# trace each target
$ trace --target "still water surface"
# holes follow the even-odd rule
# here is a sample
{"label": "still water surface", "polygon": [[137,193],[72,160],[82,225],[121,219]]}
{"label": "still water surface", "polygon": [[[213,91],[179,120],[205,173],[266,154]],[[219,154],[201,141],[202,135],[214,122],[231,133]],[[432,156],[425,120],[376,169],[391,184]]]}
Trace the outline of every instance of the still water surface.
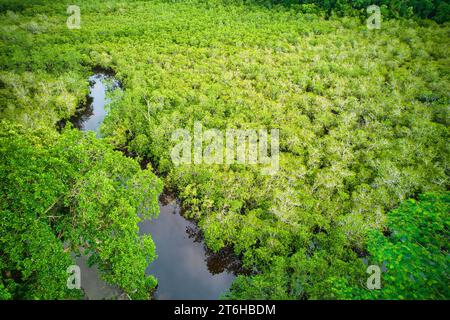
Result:
{"label": "still water surface", "polygon": [[223,250],[218,253],[213,253],[204,247],[202,236],[196,225],[183,217],[180,213],[180,207],[178,201],[170,196],[163,194],[160,199],[160,216],[156,219],[140,222],[140,234],[150,233],[155,243],[158,257],[147,269],[146,273],[155,275],[159,284],[155,295],[155,299],[216,299],[228,289],[240,267],[239,260],[228,250]]}

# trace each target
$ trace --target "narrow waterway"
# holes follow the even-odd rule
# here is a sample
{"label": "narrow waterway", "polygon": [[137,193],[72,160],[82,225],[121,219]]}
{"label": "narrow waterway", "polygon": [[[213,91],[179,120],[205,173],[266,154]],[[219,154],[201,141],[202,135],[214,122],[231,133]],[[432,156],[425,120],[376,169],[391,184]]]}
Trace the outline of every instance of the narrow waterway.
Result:
{"label": "narrow waterway", "polygon": [[160,198],[160,214],[157,219],[142,221],[139,226],[141,234],[151,234],[156,246],[157,259],[147,267],[146,273],[155,275],[158,280],[158,287],[155,294],[155,299],[216,299],[229,288],[240,266],[239,260],[228,250],[223,250],[217,254],[206,249],[203,243],[202,235],[195,223],[184,218],[181,214],[179,202],[169,194],[163,194]]}
{"label": "narrow waterway", "polygon": [[85,105],[83,111],[72,118],[71,123],[77,128],[84,131],[93,131],[97,133],[97,136],[100,136],[99,132],[99,128],[107,113],[105,107],[110,100],[107,97],[107,92],[115,90],[120,88],[119,82],[109,73],[105,72],[97,73],[89,78],[90,88],[90,92]]}
{"label": "narrow waterway", "polygon": [[[154,299],[217,299],[230,287],[231,283],[240,269],[240,262],[230,249],[225,249],[217,253],[213,253],[205,247],[201,233],[195,223],[184,218],[181,212],[179,201],[175,198],[167,194],[162,194],[159,201],[160,213],[158,218],[144,221],[139,224],[140,235],[151,234],[156,246],[157,259],[148,266],[145,273],[154,275],[158,280],[158,286],[154,294]],[[108,90],[120,89],[120,83],[109,72],[98,72],[89,78],[90,84],[90,92],[87,102],[82,111],[70,119],[74,127],[84,131],[93,130],[100,138],[99,127],[107,114],[105,107],[109,101],[107,94]],[[116,288],[108,285],[101,280],[95,267],[89,268],[86,264],[87,257],[76,258],[82,272],[81,284],[87,299],[110,299],[118,296],[121,292]]]}

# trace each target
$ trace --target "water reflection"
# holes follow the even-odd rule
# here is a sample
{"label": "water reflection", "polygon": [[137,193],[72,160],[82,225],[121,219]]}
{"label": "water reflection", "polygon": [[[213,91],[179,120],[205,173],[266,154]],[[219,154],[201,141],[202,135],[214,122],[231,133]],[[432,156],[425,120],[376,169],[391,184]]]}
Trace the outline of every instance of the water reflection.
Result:
{"label": "water reflection", "polygon": [[[113,74],[106,70],[97,70],[99,71],[90,77],[89,78],[89,87],[90,91],[84,104],[80,106],[79,111],[68,120],[72,125],[73,127],[83,131],[95,131],[98,137],[100,136],[99,131],[100,126],[107,114],[105,107],[111,100],[109,97],[108,93],[120,88],[120,84],[118,80],[114,78]],[[67,120],[62,120],[58,123],[58,127],[61,129],[65,127]]]}
{"label": "water reflection", "polygon": [[158,257],[146,270],[146,274],[153,274],[158,280],[158,287],[155,294],[155,299],[216,299],[228,289],[240,268],[239,261],[230,249],[225,249],[218,253],[213,253],[205,248],[201,232],[193,222],[186,219],[180,215],[180,207],[177,201],[168,195],[163,195],[160,200],[160,214],[158,218],[151,221],[147,220],[140,223],[140,234],[150,233],[155,243]]}
{"label": "water reflection", "polygon": [[87,102],[87,107],[83,113],[77,118],[75,118],[72,122],[76,127],[84,131],[91,130],[97,132],[97,136],[99,136],[99,128],[107,113],[104,106],[111,100],[107,96],[107,92],[114,90],[119,87],[119,83],[110,75],[106,73],[97,73],[89,78],[90,86],[90,93]]}

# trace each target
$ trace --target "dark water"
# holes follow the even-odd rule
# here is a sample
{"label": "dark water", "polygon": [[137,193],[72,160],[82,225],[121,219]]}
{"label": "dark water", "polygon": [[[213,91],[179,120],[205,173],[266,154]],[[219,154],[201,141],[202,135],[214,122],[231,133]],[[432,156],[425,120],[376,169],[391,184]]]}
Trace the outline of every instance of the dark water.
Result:
{"label": "dark water", "polygon": [[169,195],[163,194],[160,199],[160,214],[157,219],[144,221],[139,224],[141,234],[150,233],[155,243],[158,258],[148,266],[146,273],[155,275],[158,280],[158,287],[155,294],[155,299],[216,299],[229,288],[231,283],[235,277],[235,273],[240,270],[240,262],[228,248],[218,253],[213,253],[205,248],[201,233],[194,223],[180,216],[180,207],[178,201]]}
{"label": "dark water", "polygon": [[[154,275],[158,280],[158,286],[154,295],[154,299],[216,299],[230,287],[236,273],[241,272],[240,262],[229,248],[223,250],[217,253],[213,253],[204,246],[201,233],[193,222],[186,219],[180,214],[180,206],[177,200],[164,193],[159,199],[160,213],[158,218],[144,221],[139,224],[140,234],[151,234],[156,246],[157,259],[148,266],[145,273]],[[106,115],[105,105],[109,102],[106,92],[120,88],[120,84],[109,72],[101,71],[90,77],[90,92],[86,104],[78,114],[70,119],[73,126],[83,131],[92,130],[99,136],[99,127]],[[81,283],[88,299],[107,299],[115,297],[120,293],[117,289],[106,284],[100,279],[95,267],[89,268],[86,264],[86,257],[77,257],[77,262],[82,269],[82,276]],[[65,123],[61,123],[62,128]]]}
{"label": "dark water", "polygon": [[89,131],[87,130],[95,131],[99,137],[99,128],[107,113],[105,109],[106,104],[111,101],[107,97],[107,92],[112,91],[119,88],[119,82],[110,74],[106,72],[97,73],[89,78],[90,88],[90,92],[85,105],[83,111],[71,119],[72,124],[77,128],[84,131]]}

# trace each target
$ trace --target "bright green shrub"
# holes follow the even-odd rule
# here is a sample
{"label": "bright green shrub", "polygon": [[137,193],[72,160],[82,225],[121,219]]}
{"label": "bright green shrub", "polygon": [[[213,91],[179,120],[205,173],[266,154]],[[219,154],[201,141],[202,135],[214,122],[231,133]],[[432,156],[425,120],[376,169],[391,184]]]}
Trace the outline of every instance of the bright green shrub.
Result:
{"label": "bright green shrub", "polygon": [[353,299],[447,299],[450,295],[449,283],[450,279],[449,271],[450,259],[448,252],[449,248],[450,206],[450,192],[441,194],[425,194],[420,196],[418,200],[411,199],[404,202],[396,209],[387,214],[386,231],[374,230],[369,233],[367,242],[368,264],[375,264],[386,267],[381,277],[381,290],[368,290],[365,286],[365,281],[358,281],[354,279],[353,285],[349,285],[349,277],[344,277],[336,282],[335,292],[338,298]]}

